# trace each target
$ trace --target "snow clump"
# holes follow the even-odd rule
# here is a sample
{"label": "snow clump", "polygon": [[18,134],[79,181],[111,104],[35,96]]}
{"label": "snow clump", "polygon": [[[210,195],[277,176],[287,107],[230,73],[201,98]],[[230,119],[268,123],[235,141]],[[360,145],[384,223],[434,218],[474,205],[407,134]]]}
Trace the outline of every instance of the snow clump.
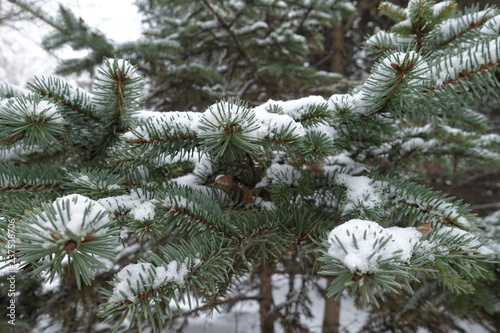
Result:
{"label": "snow clump", "polygon": [[409,261],[413,253],[414,245],[418,242],[422,235],[419,231],[412,227],[406,228],[393,227],[389,228],[384,228],[375,222],[357,219],[353,219],[333,229],[328,236],[328,254],[333,258],[338,260],[348,269],[352,272],[371,273],[378,271],[379,265],[382,261],[389,261],[396,264],[402,264]]}

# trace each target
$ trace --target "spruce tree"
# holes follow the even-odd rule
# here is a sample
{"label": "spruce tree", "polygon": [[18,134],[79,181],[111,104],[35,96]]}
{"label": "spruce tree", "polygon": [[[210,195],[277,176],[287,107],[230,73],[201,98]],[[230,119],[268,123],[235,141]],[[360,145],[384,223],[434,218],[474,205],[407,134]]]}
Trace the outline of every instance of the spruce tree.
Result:
{"label": "spruce tree", "polygon": [[[315,95],[297,99],[268,101],[255,106],[229,95],[200,112],[159,110],[146,112],[142,107],[144,79],[131,61],[109,57],[97,68],[92,93],[75,88],[54,77],[36,78],[26,92],[0,85],[0,187],[2,239],[6,249],[5,264],[19,263],[20,306],[29,306],[29,295],[42,295],[50,306],[24,313],[33,317],[18,320],[30,330],[45,325],[62,331],[182,328],[184,316],[222,309],[250,298],[259,302],[261,332],[272,332],[277,322],[288,331],[307,331],[300,316],[310,314],[309,290],[326,277],[331,281],[324,292],[327,297],[338,297],[348,290],[363,306],[376,308],[365,330],[379,331],[385,329],[412,331],[423,328],[434,331],[456,324],[458,313],[450,306],[460,304],[485,308],[493,318],[496,301],[488,284],[494,277],[495,252],[487,246],[488,234],[480,232],[476,217],[462,202],[425,186],[425,166],[439,162],[447,172],[460,172],[474,166],[487,167],[500,165],[499,136],[490,132],[488,119],[470,106],[485,96],[496,96],[498,88],[500,10],[495,7],[457,11],[455,1],[411,0],[406,9],[384,1],[380,9],[397,22],[389,33],[382,31],[366,40],[366,47],[381,54],[365,82],[348,94],[335,94],[327,98]],[[273,304],[273,276],[288,277],[290,289],[284,304]],[[476,317],[473,310],[463,316],[493,331],[491,316]],[[436,310],[445,307],[441,318],[435,318]],[[96,310],[99,287],[102,299]],[[42,281],[53,281],[50,289]],[[428,321],[414,318],[427,315]]]}
{"label": "spruce tree", "polygon": [[170,110],[204,109],[222,98],[242,99],[254,105],[264,102],[270,98],[283,99],[328,91],[341,79],[340,75],[317,70],[304,64],[309,54],[323,48],[323,37],[320,29],[331,27],[356,12],[354,6],[347,0],[298,1],[294,0],[267,1],[215,0],[188,1],[141,0],[136,3],[143,18],[144,26],[143,37],[135,42],[115,43],[97,30],[88,26],[83,19],[77,17],[68,9],[61,5],[57,18],[53,18],[38,7],[25,0],[8,0],[53,26],[53,32],[43,40],[43,46],[51,52],[65,46],[70,46],[76,50],[88,50],[88,55],[82,58],[63,60],[56,71],[59,74],[79,73],[86,71],[93,73],[104,57],[118,56],[130,60],[146,79],[148,91],[146,98],[147,105],[154,108],[166,108]]}

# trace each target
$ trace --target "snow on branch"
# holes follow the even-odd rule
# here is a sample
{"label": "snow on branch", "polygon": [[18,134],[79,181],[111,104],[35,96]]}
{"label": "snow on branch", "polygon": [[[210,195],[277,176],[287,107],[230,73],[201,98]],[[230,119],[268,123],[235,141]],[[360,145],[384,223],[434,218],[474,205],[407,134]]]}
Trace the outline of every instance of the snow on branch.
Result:
{"label": "snow on branch", "polygon": [[157,267],[149,263],[143,262],[135,264],[130,264],[121,269],[116,275],[114,281],[112,282],[113,286],[112,296],[108,298],[107,306],[114,307],[122,303],[129,304],[145,299],[156,290],[169,284],[174,283],[180,285],[185,281],[190,269],[199,264],[201,260],[197,259],[191,260],[187,257],[184,262],[170,261],[166,267],[161,266]]}
{"label": "snow on branch", "polygon": [[428,37],[429,41],[446,46],[454,44],[462,39],[462,37],[467,37],[467,34],[474,34],[477,28],[483,29],[484,28],[490,26],[491,22],[489,20],[498,15],[499,11],[497,8],[491,7],[480,11],[473,11],[464,15],[446,20],[429,33]]}
{"label": "snow on branch", "polygon": [[0,144],[11,144],[22,139],[27,148],[36,146],[44,148],[50,147],[58,144],[66,131],[65,127],[66,121],[61,113],[61,108],[57,105],[46,99],[34,94],[30,94],[16,97],[3,101],[0,105]]}
{"label": "snow on branch", "polygon": [[94,80],[95,84],[95,89],[92,101],[97,107],[96,113],[101,120],[108,126],[113,126],[118,127],[129,122],[132,114],[140,109],[140,104],[142,92],[142,85],[143,79],[136,71],[135,67],[128,62],[122,59],[106,59],[103,64],[98,70]]}
{"label": "snow on branch", "polygon": [[337,276],[328,289],[328,296],[340,295],[346,287],[353,286],[353,292],[358,289],[365,305],[371,302],[379,306],[377,298],[388,292],[397,292],[405,286],[407,291],[411,292],[409,281],[416,280],[415,273],[419,272],[432,276],[444,276],[451,266],[456,264],[454,280],[443,279],[443,284],[459,293],[470,292],[472,286],[463,273],[472,279],[484,278],[484,269],[476,261],[491,261],[494,252],[485,246],[477,236],[466,231],[450,227],[437,227],[428,223],[418,227],[395,227],[385,228],[373,221],[354,219],[343,223],[332,230],[324,243],[326,248],[320,260],[323,264],[322,274]]}
{"label": "snow on branch", "polygon": [[387,54],[384,58],[375,65],[373,71],[361,88],[354,96],[357,101],[358,112],[365,114],[370,114],[385,111],[386,106],[392,103],[400,109],[402,104],[419,98],[422,93],[423,89],[428,83],[426,76],[428,69],[428,65],[421,55],[412,51],[410,52],[395,52]]}
{"label": "snow on branch", "polygon": [[67,108],[75,111],[80,114],[93,120],[97,121],[98,119],[94,114],[93,106],[91,103],[92,95],[78,88],[73,87],[56,77],[49,77],[47,78],[44,77],[40,78],[36,78],[34,82],[28,84],[30,90],[57,103],[61,104]]}
{"label": "snow on branch", "polygon": [[437,59],[430,65],[431,75],[435,80],[435,88],[430,88],[433,90],[447,86],[472,77],[486,71],[495,69],[500,62],[500,37],[487,41],[479,41],[458,55],[450,54]]}
{"label": "snow on branch", "polygon": [[358,272],[362,274],[377,272],[380,268],[380,262],[390,262],[398,265],[407,263],[413,254],[413,250],[415,245],[420,239],[422,235],[416,228],[402,228],[394,227],[385,229],[376,222],[354,219],[340,225],[331,231],[328,237],[328,255],[335,259],[340,261],[347,269],[353,273]]}
{"label": "snow on branch", "polygon": [[56,273],[62,274],[64,267],[64,262],[68,259],[74,270],[77,283],[79,287],[82,279],[86,284],[90,284],[94,273],[97,268],[108,269],[102,258],[112,259],[115,255],[114,251],[117,244],[117,238],[111,226],[107,210],[97,202],[79,194],[72,194],[57,199],[49,204],[44,204],[39,208],[27,213],[23,218],[20,227],[21,233],[19,237],[22,241],[20,251],[24,263],[36,264],[41,259],[47,256],[52,256],[51,260],[35,269],[36,274],[47,268],[51,268],[49,274],[50,278],[54,277]]}

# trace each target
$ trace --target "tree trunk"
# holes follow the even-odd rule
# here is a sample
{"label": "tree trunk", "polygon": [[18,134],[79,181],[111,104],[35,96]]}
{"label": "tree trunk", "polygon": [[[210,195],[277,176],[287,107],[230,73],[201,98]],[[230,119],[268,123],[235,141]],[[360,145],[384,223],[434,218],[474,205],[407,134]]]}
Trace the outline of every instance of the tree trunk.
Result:
{"label": "tree trunk", "polygon": [[330,71],[336,73],[345,74],[345,70],[344,67],[345,63],[344,54],[344,27],[341,23],[331,28],[331,47],[333,54],[330,63]]}
{"label": "tree trunk", "polygon": [[[323,328],[322,333],[339,333],[340,299],[336,300],[335,297],[325,298],[325,303],[323,324]],[[333,280],[333,277],[327,277],[327,286],[329,286]]]}
{"label": "tree trunk", "polygon": [[274,333],[274,316],[272,310],[273,301],[272,290],[272,274],[265,269],[265,267],[262,267],[259,273],[260,285],[260,311],[259,309],[261,332],[264,333]]}

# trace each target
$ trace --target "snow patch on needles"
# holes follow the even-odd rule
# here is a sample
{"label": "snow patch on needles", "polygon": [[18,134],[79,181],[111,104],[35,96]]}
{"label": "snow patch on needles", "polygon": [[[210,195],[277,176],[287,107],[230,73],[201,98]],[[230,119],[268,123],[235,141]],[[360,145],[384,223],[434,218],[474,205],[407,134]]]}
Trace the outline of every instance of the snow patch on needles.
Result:
{"label": "snow patch on needles", "polygon": [[467,27],[472,26],[478,22],[480,22],[486,18],[494,15],[496,9],[490,8],[484,9],[486,10],[471,13],[457,18],[453,18],[449,19],[444,22],[433,31],[433,34],[440,36],[443,40],[452,38],[457,31],[467,31]]}
{"label": "snow patch on needles", "polygon": [[[136,71],[136,67],[126,60],[122,59],[104,59],[105,64],[102,68],[108,67],[109,68],[115,68],[119,70],[124,76],[131,80],[142,78]],[[101,69],[102,70],[98,70],[95,76],[95,81],[99,81],[106,82],[112,74]]]}
{"label": "snow patch on needles", "polygon": [[492,64],[496,63],[500,54],[500,37],[492,40],[487,44],[478,43],[476,47],[470,48],[460,54],[454,55],[449,55],[442,58],[438,63],[431,67],[431,74],[435,79],[438,85],[447,83],[457,79],[469,72],[479,71],[484,64]]}
{"label": "snow patch on needles", "polygon": [[[37,96],[28,94],[26,98],[20,97],[16,97],[9,100],[1,105],[2,113],[6,113],[2,117],[12,121],[17,116],[17,121],[24,122],[28,120],[31,122],[35,121],[39,123],[43,122],[47,122],[61,124],[65,122],[58,107],[46,100],[42,100]],[[11,114],[7,117],[4,117],[8,114]]]}
{"label": "snow patch on needles", "polygon": [[[301,99],[284,102],[271,100],[261,105],[254,108],[254,110],[257,121],[261,126],[257,132],[258,137],[262,138],[274,136],[273,131],[278,131],[288,128],[292,130],[292,134],[298,136],[302,136],[306,134],[305,130],[302,124],[294,120],[291,115],[296,115],[300,114],[300,111],[295,111],[301,109],[307,104],[311,104],[312,100],[308,99]],[[269,112],[269,110],[279,110],[279,113]],[[326,102],[322,98],[323,103]]]}
{"label": "snow patch on needles", "polygon": [[[391,87],[414,87],[425,86],[428,81],[428,77],[429,67],[427,62],[423,60],[422,56],[413,51],[408,52],[395,52],[390,54],[375,66],[373,72],[368,78],[362,88],[353,97],[358,101],[359,111],[365,113],[372,111],[377,105],[372,103],[380,98],[386,96],[390,90],[385,85],[381,85],[381,82],[391,83]],[[399,81],[404,79],[404,85]]]}
{"label": "snow patch on needles", "polygon": [[380,197],[373,186],[373,181],[369,178],[365,176],[352,176],[345,174],[340,174],[336,176],[336,180],[339,184],[344,185],[347,189],[346,193],[348,202],[345,207],[346,210],[351,210],[355,209],[357,205],[361,205],[366,208],[373,208],[382,202]]}
{"label": "snow patch on needles", "polygon": [[489,20],[481,29],[480,32],[482,34],[497,35],[500,31],[500,15],[497,15]]}
{"label": "snow patch on needles", "polygon": [[328,255],[338,260],[353,273],[357,271],[363,273],[372,273],[377,271],[381,262],[386,261],[403,264],[409,261],[413,253],[414,246],[419,240],[422,234],[413,227],[405,228],[394,227],[386,229],[375,222],[357,219],[353,219],[333,229],[328,236]]}
{"label": "snow patch on needles", "polygon": [[130,212],[134,219],[141,221],[152,220],[154,220],[155,214],[155,206],[153,202],[154,201],[146,201],[137,206],[133,208]]}
{"label": "snow patch on needles", "polygon": [[27,109],[26,115],[31,116],[35,118],[42,118],[46,120],[49,120],[54,123],[62,123],[63,119],[56,106],[56,105],[44,100],[42,100],[37,103],[33,102],[29,109]]}
{"label": "snow patch on needles", "polygon": [[450,6],[454,3],[451,1],[443,1],[432,6],[434,16],[438,16],[445,8]]}
{"label": "snow patch on needles", "polygon": [[137,295],[142,294],[153,287],[153,283],[154,279],[152,279],[151,275],[155,276],[155,267],[149,263],[140,263],[136,264],[131,264],[126,266],[115,275],[115,282],[113,290],[113,296],[107,301],[112,305],[122,302],[126,300],[133,302],[137,299]]}
{"label": "snow patch on needles", "polygon": [[130,194],[115,196],[99,199],[98,202],[111,213],[123,212],[129,212],[132,217],[140,221],[153,220],[155,216],[154,205],[158,201],[152,198],[152,194],[140,188],[130,190]]}
{"label": "snow patch on needles", "polygon": [[265,104],[271,104],[276,106],[280,108],[282,113],[291,117],[294,119],[300,119],[303,114],[307,112],[310,106],[315,105],[319,105],[324,104],[327,102],[324,98],[320,96],[316,96],[312,95],[294,100],[284,101],[278,101],[270,100]]}
{"label": "snow patch on needles", "polygon": [[334,94],[329,98],[328,103],[330,107],[334,110],[339,113],[344,113],[348,111],[355,112],[357,103],[357,101],[355,97],[349,94]]}
{"label": "snow patch on needles", "polygon": [[106,226],[109,222],[109,218],[107,210],[98,202],[78,194],[72,194],[57,199],[51,204],[44,207],[44,210],[35,215],[37,222],[32,224],[34,230],[38,237],[32,238],[41,242],[42,247],[49,248],[54,245],[54,240],[48,237],[50,232],[52,232],[57,235],[62,234],[69,236],[75,235],[83,241],[86,237],[91,236],[95,237],[105,235],[108,229]]}
{"label": "snow patch on needles", "polygon": [[[450,227],[443,227],[438,230],[436,237],[442,236],[446,236],[448,238],[456,238],[464,242],[460,246],[460,250],[467,252],[471,254],[476,253],[483,255],[490,255],[494,253],[489,247],[483,246],[478,236],[461,229]],[[456,240],[455,244],[459,244],[460,242]]]}
{"label": "snow patch on needles", "polygon": [[142,262],[135,264],[131,264],[126,266],[115,275],[113,293],[108,302],[110,307],[114,306],[120,303],[127,302],[135,302],[139,296],[160,288],[165,286],[170,283],[174,283],[179,285],[184,282],[191,268],[200,264],[201,260],[197,258],[193,259],[187,258],[184,262],[172,261],[165,266],[156,267],[149,263]]}

